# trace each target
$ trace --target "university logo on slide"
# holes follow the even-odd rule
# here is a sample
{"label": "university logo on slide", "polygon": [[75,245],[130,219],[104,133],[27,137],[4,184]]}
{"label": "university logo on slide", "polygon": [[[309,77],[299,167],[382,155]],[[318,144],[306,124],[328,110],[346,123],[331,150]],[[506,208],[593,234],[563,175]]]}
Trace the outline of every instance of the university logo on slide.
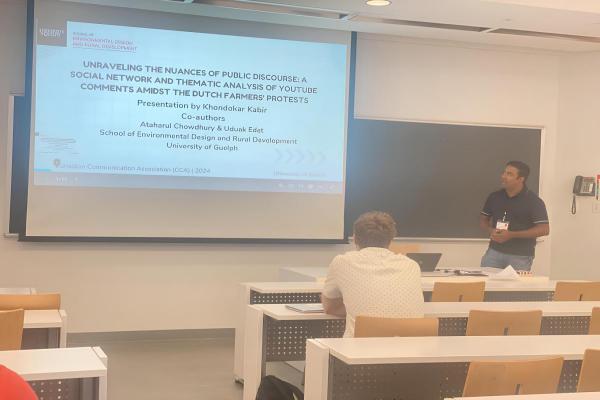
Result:
{"label": "university logo on slide", "polygon": [[40,28],[40,35],[41,35],[46,38],[60,38],[65,33],[63,29],[44,28]]}
{"label": "university logo on slide", "polygon": [[66,47],[66,26],[61,26],[61,22],[57,24],[52,24],[51,26],[41,27],[38,29],[37,40],[37,44],[44,45],[58,46],[62,46]]}

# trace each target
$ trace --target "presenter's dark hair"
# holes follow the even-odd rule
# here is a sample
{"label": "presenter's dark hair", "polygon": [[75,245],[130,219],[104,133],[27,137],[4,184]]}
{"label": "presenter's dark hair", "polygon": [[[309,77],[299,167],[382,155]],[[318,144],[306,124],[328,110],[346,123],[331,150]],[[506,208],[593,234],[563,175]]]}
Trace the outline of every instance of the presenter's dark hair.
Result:
{"label": "presenter's dark hair", "polygon": [[505,165],[507,166],[511,166],[517,169],[518,171],[519,177],[523,177],[525,182],[526,181],[530,173],[530,167],[525,163],[521,161],[510,161]]}
{"label": "presenter's dark hair", "polygon": [[354,242],[360,249],[368,247],[373,247],[388,248],[392,240],[396,235],[396,224],[392,216],[384,212],[373,211],[362,214],[353,224],[354,235]]}

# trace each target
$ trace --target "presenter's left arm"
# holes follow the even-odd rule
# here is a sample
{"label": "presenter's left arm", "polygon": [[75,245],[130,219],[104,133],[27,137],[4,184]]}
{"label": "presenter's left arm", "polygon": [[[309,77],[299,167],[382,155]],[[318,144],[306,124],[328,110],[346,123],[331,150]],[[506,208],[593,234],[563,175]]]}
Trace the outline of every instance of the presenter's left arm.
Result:
{"label": "presenter's left arm", "polygon": [[530,228],[526,230],[518,231],[498,230],[491,233],[491,239],[499,243],[503,243],[509,240],[518,238],[522,239],[527,238],[535,238],[549,235],[550,231],[549,223],[539,223]]}
{"label": "presenter's left arm", "polygon": [[538,198],[533,207],[531,213],[532,221],[534,225],[529,229],[518,231],[496,231],[491,234],[491,239],[497,242],[502,243],[512,239],[530,239],[549,235],[550,231],[550,227],[546,208],[544,202]]}
{"label": "presenter's left arm", "polygon": [[539,223],[530,228],[526,230],[520,231],[507,231],[511,237],[512,238],[535,238],[549,235],[550,229],[549,223]]}

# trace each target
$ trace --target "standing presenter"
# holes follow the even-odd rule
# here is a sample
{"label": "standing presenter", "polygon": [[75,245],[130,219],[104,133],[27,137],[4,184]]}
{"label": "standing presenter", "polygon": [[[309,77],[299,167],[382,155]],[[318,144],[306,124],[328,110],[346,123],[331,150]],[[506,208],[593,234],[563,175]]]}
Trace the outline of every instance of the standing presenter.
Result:
{"label": "standing presenter", "polygon": [[481,261],[481,267],[505,268],[510,265],[517,270],[530,271],[535,254],[536,238],[548,235],[550,229],[546,207],[543,201],[525,185],[530,172],[529,166],[522,161],[510,161],[506,165],[501,177],[502,189],[491,193],[487,198],[480,216],[480,227],[488,233],[490,238],[489,246]]}

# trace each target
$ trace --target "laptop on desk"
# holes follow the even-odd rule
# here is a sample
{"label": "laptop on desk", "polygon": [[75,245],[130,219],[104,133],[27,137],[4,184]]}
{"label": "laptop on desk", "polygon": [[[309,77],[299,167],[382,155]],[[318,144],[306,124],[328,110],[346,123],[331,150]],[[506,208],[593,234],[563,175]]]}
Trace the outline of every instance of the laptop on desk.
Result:
{"label": "laptop on desk", "polygon": [[437,265],[443,253],[408,253],[405,255],[418,263],[422,273],[429,273],[434,272]]}

